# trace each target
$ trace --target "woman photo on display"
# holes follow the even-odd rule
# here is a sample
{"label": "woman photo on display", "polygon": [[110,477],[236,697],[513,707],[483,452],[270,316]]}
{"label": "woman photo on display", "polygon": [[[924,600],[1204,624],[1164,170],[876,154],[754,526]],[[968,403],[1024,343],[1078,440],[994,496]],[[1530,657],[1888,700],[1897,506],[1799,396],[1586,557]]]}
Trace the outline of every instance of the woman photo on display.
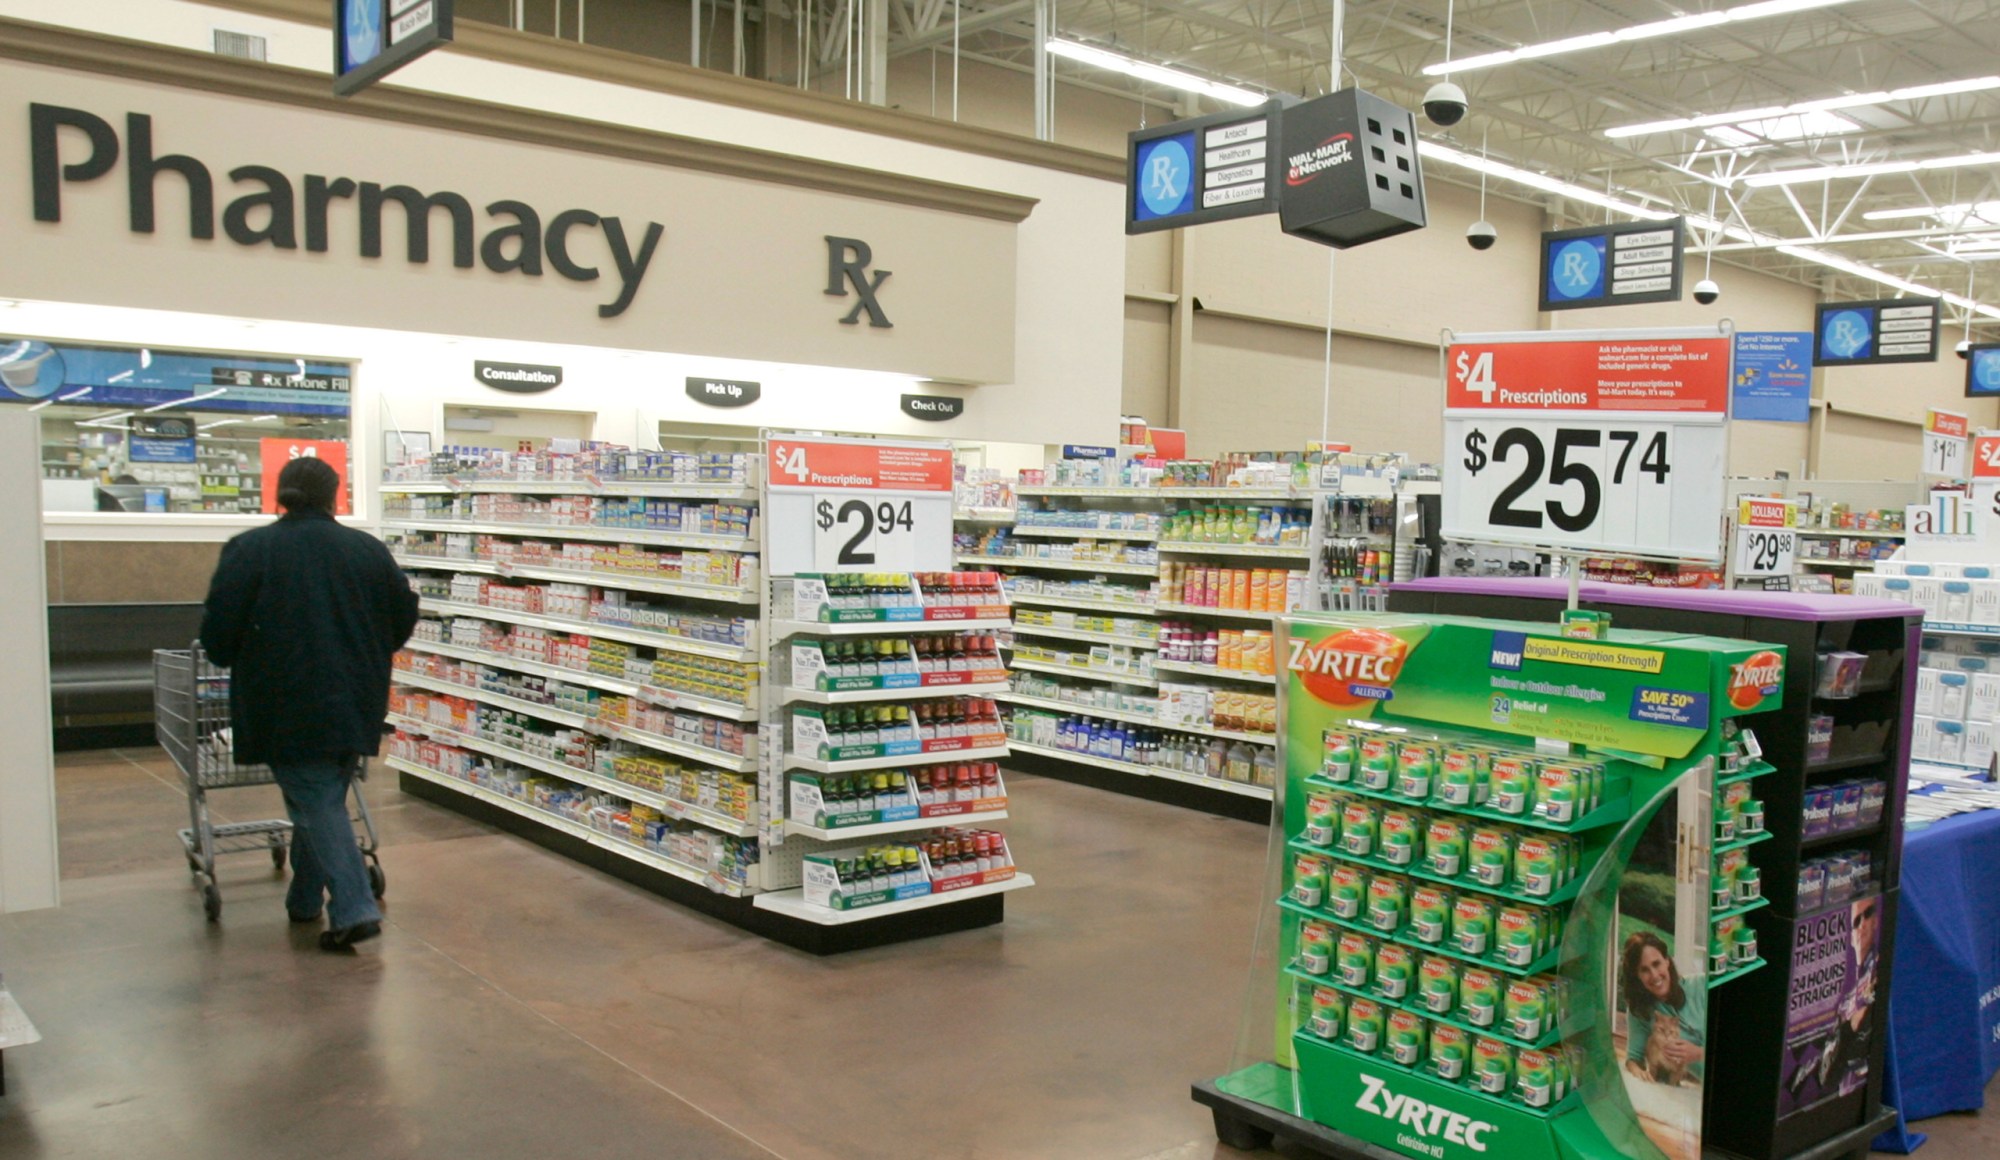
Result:
{"label": "woman photo on display", "polygon": [[1641,931],[1627,937],[1620,958],[1620,989],[1628,1012],[1625,1069],[1637,1078],[1675,1086],[1700,1079],[1705,1052],[1706,988],[1686,986],[1664,940],[1657,934]]}

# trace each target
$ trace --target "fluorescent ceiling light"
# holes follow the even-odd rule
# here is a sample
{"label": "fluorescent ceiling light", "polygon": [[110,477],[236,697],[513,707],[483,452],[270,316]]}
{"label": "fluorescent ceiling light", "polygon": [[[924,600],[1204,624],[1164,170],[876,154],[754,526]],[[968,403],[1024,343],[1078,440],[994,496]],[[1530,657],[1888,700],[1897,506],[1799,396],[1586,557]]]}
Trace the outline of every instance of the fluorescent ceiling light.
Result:
{"label": "fluorescent ceiling light", "polygon": [[1261,105],[1269,98],[1264,94],[1210,80],[1184,71],[1141,61],[1074,41],[1051,38],[1045,44],[1051,54],[1162,85],[1212,97],[1224,102],[1241,106]]}
{"label": "fluorescent ceiling light", "polygon": [[1428,65],[1422,71],[1427,75],[1440,75],[1556,55],[1619,43],[1672,35],[1727,23],[1746,21],[1853,2],[1849,0],[1766,0],[1723,10],[1684,15],[1610,31],[1585,34],[1523,47]]}
{"label": "fluorescent ceiling light", "polygon": [[169,401],[144,408],[143,413],[152,413],[176,407],[186,406],[227,393],[229,387],[222,387],[205,393],[178,400]]}
{"label": "fluorescent ceiling light", "polygon": [[[1420,138],[1418,151],[1424,160],[1448,164],[1643,219],[1662,220],[1673,218],[1675,214],[1466,152]],[[1728,224],[1700,214],[1686,214],[1686,223],[1689,230],[1716,231],[1733,240],[1773,247],[1782,253],[1889,286],[1903,292],[1942,299],[1949,304],[2000,320],[2000,308],[1976,303],[1961,295],[1929,288],[1824,251],[1800,246],[1774,245],[1779,239],[1740,226]],[[1967,253],[1968,260],[1985,256]]]}
{"label": "fluorescent ceiling light", "polygon": [[1921,160],[1889,161],[1852,165],[1783,170],[1755,174],[1739,179],[1745,185],[1757,188],[1817,181],[2000,164],[2000,151]]}
{"label": "fluorescent ceiling light", "polygon": [[197,430],[204,431],[225,426],[257,423],[273,420],[280,418],[279,414],[268,414],[259,416],[227,418],[197,425]]}
{"label": "fluorescent ceiling light", "polygon": [[1931,207],[1927,206],[1871,211],[1863,214],[1864,219],[1876,221],[1928,217],[1948,226],[1963,227],[2000,226],[2000,200],[1978,203],[1965,203]]}
{"label": "fluorescent ceiling light", "polygon": [[114,421],[121,421],[137,413],[132,410],[122,410],[103,414],[78,422],[77,426],[97,426],[106,425]]}
{"label": "fluorescent ceiling light", "polygon": [[1829,136],[1858,131],[1861,127],[1858,123],[1832,112],[1817,110],[1707,128],[1706,135],[1712,139],[1735,148],[1742,148],[1762,142],[1796,140]]}
{"label": "fluorescent ceiling light", "polygon": [[2000,88],[2000,76],[1984,76],[1921,86],[1832,97],[1806,102],[1620,126],[1605,130],[1604,135],[1613,139],[1672,131],[1707,128],[1720,125],[1740,125],[1750,121],[1923,99],[1938,96]]}
{"label": "fluorescent ceiling light", "polygon": [[1484,157],[1467,153],[1427,140],[1419,139],[1419,151],[1422,158],[1457,166],[1589,204],[1648,220],[1667,220],[1679,215],[1672,212],[1650,207]]}
{"label": "fluorescent ceiling light", "polygon": [[38,411],[59,402],[66,402],[87,396],[95,388],[87,386],[77,391],[43,400],[29,406],[28,411]]}

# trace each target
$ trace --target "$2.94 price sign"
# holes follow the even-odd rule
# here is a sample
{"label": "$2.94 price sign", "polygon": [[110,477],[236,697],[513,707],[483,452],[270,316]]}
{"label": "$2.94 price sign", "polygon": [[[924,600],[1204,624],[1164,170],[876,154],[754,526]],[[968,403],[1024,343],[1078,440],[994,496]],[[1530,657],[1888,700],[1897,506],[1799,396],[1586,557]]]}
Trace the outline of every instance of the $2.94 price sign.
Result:
{"label": "$2.94 price sign", "polygon": [[953,469],[951,448],[946,444],[817,436],[794,438],[772,436],[766,466],[769,572],[778,576],[837,571],[947,571],[953,567],[952,525]]}
{"label": "$2.94 price sign", "polygon": [[884,500],[872,502],[861,498],[836,498],[819,499],[815,506],[814,566],[821,571],[844,571],[887,568],[906,571],[910,565],[884,563],[914,559],[914,550],[900,541],[915,537],[916,526],[912,500]]}
{"label": "$2.94 price sign", "polygon": [[1523,544],[1559,550],[1720,559],[1729,341],[1713,333],[1680,335],[1656,332],[1557,340],[1545,334],[1468,337],[1452,345],[1447,360],[1443,527],[1445,538]]}

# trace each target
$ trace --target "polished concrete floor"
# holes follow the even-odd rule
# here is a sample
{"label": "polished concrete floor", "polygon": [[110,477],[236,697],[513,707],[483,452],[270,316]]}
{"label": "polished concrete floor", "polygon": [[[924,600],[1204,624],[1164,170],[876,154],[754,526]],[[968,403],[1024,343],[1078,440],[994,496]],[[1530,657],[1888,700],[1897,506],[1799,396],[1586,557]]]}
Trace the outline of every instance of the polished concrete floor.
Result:
{"label": "polished concrete floor", "polygon": [[[47,1039],[6,1058],[8,1095],[0,1101],[0,1157],[418,1157],[870,1158],[1203,1160],[1246,1155],[1220,1146],[1186,1085],[1227,1069],[1241,1018],[1265,847],[1261,828],[1023,775],[1014,778],[1013,844],[1041,884],[1010,896],[1004,926],[820,960],[753,938],[376,782],[372,789],[389,881],[386,936],[351,958],[322,955],[281,913],[283,885],[260,856],[237,857],[224,871],[224,921],[205,924],[175,845],[186,810],[174,769],[154,750],[64,755],[58,771],[65,884],[61,909],[0,919],[0,969]],[[1923,1160],[2000,1156],[2000,1115],[1933,1119]],[[230,820],[274,815],[276,794],[262,788],[225,791],[210,799]]]}

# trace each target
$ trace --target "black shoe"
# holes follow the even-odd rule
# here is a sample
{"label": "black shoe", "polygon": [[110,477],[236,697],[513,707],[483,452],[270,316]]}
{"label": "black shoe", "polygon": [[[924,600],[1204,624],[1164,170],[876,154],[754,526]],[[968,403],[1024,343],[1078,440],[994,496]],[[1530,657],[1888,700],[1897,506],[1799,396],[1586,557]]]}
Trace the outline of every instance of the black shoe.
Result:
{"label": "black shoe", "polygon": [[320,922],[324,911],[315,911],[305,914],[287,909],[288,920],[294,924],[308,924]]}
{"label": "black shoe", "polygon": [[380,922],[369,921],[356,924],[349,927],[329,930],[322,932],[319,939],[319,947],[325,951],[335,952],[350,949],[356,944],[378,937],[381,932]]}

